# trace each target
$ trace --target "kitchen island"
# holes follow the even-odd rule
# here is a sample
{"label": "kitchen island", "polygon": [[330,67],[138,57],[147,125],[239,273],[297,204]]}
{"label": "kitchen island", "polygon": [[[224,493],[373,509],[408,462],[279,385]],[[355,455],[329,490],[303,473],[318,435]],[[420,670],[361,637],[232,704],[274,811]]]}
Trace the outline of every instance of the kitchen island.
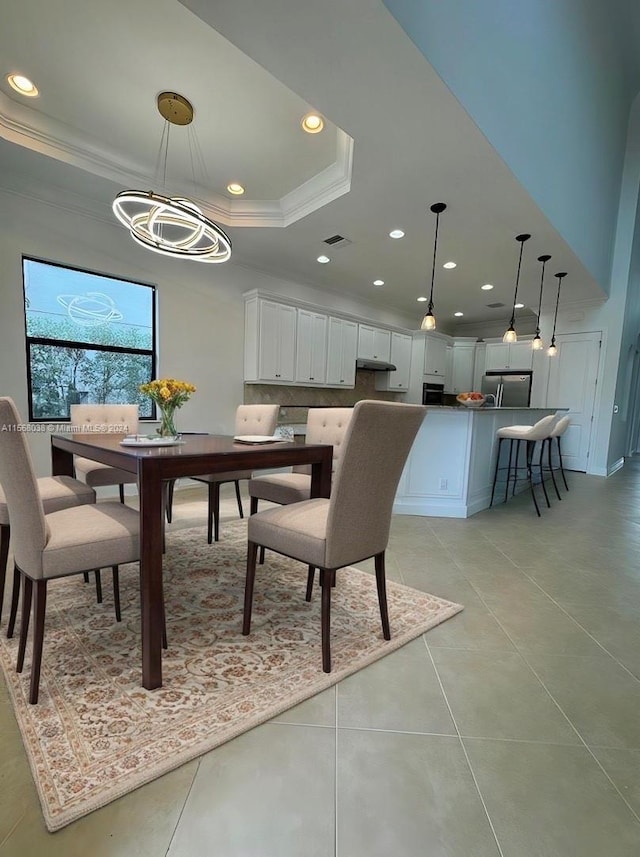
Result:
{"label": "kitchen island", "polygon": [[398,488],[393,509],[395,514],[465,518],[489,507],[498,445],[496,433],[499,428],[510,425],[532,425],[543,417],[565,409],[547,408],[498,408],[492,407],[470,408],[463,406],[430,406],[408,457]]}

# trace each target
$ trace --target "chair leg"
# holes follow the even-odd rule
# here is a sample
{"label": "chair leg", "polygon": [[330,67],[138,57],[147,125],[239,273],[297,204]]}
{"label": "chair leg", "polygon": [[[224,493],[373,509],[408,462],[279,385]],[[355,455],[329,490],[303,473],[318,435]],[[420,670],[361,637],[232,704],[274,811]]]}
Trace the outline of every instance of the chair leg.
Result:
{"label": "chair leg", "polygon": [[89,572],[85,571],[83,574],[83,578],[85,583],[89,583]]}
{"label": "chair leg", "polygon": [[496,465],[494,473],[494,477],[492,486],[491,499],[490,506],[492,506],[494,498],[496,485],[500,459],[502,442],[503,442],[503,438],[498,438],[498,447],[497,454]]}
{"label": "chair leg", "polygon": [[390,640],[391,638],[386,591],[385,564],[385,553],[381,552],[374,557],[377,588],[384,640]]}
{"label": "chair leg", "polygon": [[13,636],[19,601],[22,575],[14,564],[12,596],[9,621],[7,629],[7,638],[12,638]]}
{"label": "chair leg", "polygon": [[172,523],[172,509],[174,493],[175,480],[171,479],[173,480],[168,480],[166,490],[166,517],[167,523]]}
{"label": "chair leg", "polygon": [[259,560],[259,564],[263,566],[265,559],[265,548],[264,546],[260,546]]}
{"label": "chair leg", "polygon": [[562,500],[557,484],[554,471],[552,460],[552,438],[546,438],[543,442],[543,449],[546,442],[547,445],[547,453],[548,465],[550,472],[552,481],[556,495],[558,500]]}
{"label": "chair leg", "polygon": [[315,576],[315,567],[309,564],[308,568],[308,572],[306,592],[305,599],[308,603],[311,601],[314,582]]}
{"label": "chair leg", "polygon": [[17,659],[16,672],[21,673],[23,669],[27,638],[30,619],[31,605],[33,584],[32,579],[21,573],[23,594],[22,601],[22,610],[19,645]]}
{"label": "chair leg", "polygon": [[535,494],[531,471],[532,467],[532,459],[535,442],[531,441],[526,441],[527,471],[527,473],[531,494],[537,515],[539,518],[541,516],[537,500]]}
{"label": "chair leg", "polygon": [[97,603],[100,604],[103,602],[102,588],[101,579],[101,573],[99,568],[94,571],[96,590]]}
{"label": "chair leg", "polygon": [[8,561],[8,555],[10,535],[10,525],[1,524],[0,527],[0,621],[1,619],[5,588],[6,572]]}
{"label": "chair leg", "polygon": [[44,634],[47,594],[47,580],[35,580],[34,605],[34,625],[33,648],[29,700],[30,704],[36,704],[38,701]]}
{"label": "chair leg", "polygon": [[254,496],[250,497],[250,515],[256,514],[258,510],[258,498]]}
{"label": "chair leg", "polygon": [[116,621],[121,623],[121,609],[120,598],[119,575],[118,565],[112,566],[113,586],[114,602]]}
{"label": "chair leg", "polygon": [[242,501],[241,498],[239,481],[235,479],[234,485],[235,483],[235,490],[237,503],[239,512],[239,516],[241,519],[244,518]]}
{"label": "chair leg", "polygon": [[254,542],[248,541],[247,554],[247,563],[245,588],[244,609],[242,635],[250,635],[253,593],[256,569],[256,562],[258,545]]}
{"label": "chair leg", "polygon": [[[540,474],[540,478],[544,496],[548,508],[550,508],[550,503],[548,494],[546,488],[542,465],[542,457],[543,453],[544,441],[542,441],[538,465]],[[535,449],[535,442],[534,444],[534,451]]]}
{"label": "chair leg", "polygon": [[125,503],[124,484],[120,483],[119,486],[119,495],[120,501],[123,505]]}
{"label": "chair leg", "polygon": [[322,575],[321,625],[322,663],[324,673],[331,673],[330,627],[331,592],[332,586],[332,582],[335,578],[335,570],[330,570],[324,569]]}
{"label": "chair leg", "polygon": [[557,442],[559,461],[562,478],[566,489],[568,492],[569,488],[567,482],[563,465],[560,436],[557,437]]}

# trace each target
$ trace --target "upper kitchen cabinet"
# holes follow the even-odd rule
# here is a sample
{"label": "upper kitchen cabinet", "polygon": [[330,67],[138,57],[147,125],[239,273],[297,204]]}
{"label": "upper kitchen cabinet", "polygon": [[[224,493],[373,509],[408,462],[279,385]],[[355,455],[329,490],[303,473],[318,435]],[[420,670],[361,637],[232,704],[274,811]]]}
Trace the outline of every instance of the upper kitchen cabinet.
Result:
{"label": "upper kitchen cabinet", "polygon": [[284,304],[255,297],[245,302],[245,381],[282,383],[295,381],[295,357],[297,314],[297,308]]}
{"label": "upper kitchen cabinet", "polygon": [[396,370],[387,372],[377,372],[375,382],[376,390],[383,391],[406,392],[409,388],[411,364],[412,337],[401,333],[391,332],[390,362],[396,366]]}
{"label": "upper kitchen cabinet", "polygon": [[369,325],[358,324],[358,337],[357,358],[362,359],[378,360],[385,362],[390,362],[391,344],[391,331],[378,328]]}
{"label": "upper kitchen cabinet", "polygon": [[297,309],[297,325],[295,378],[296,382],[307,384],[311,386],[325,384],[326,380],[327,354],[327,341],[328,319],[326,315],[302,309]]}
{"label": "upper kitchen cabinet", "polygon": [[326,385],[330,386],[354,388],[355,384],[355,375],[358,340],[358,325],[354,322],[330,316],[328,331],[328,351]]}
{"label": "upper kitchen cabinet", "polygon": [[485,355],[485,371],[521,371],[531,370],[532,366],[533,356],[531,341],[526,340],[521,342],[511,343],[487,343]]}
{"label": "upper kitchen cabinet", "polygon": [[451,383],[447,389],[451,392],[456,394],[473,390],[474,384],[475,344],[468,344],[454,343],[451,349],[452,353],[452,370]]}
{"label": "upper kitchen cabinet", "polygon": [[447,349],[447,340],[433,335],[427,335],[425,338],[425,351],[424,374],[438,376],[444,380],[446,374],[447,358],[446,347]]}

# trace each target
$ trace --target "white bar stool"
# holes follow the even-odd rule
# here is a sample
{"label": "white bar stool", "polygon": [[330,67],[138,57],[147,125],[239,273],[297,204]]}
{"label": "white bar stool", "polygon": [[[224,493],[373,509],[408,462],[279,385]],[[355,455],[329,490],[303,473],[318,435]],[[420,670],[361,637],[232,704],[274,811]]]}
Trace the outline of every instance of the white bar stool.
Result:
{"label": "white bar stool", "polygon": [[[523,440],[526,444],[526,468],[527,478],[536,513],[540,518],[540,511],[535,493],[532,472],[534,466],[533,457],[536,442],[547,439],[556,421],[556,415],[552,414],[543,418],[533,425],[520,425],[506,426],[496,431],[499,439],[490,506],[493,504],[498,473],[501,469],[500,464],[501,449],[503,440],[509,440],[510,444],[504,502],[508,500],[509,484],[513,478],[513,485],[512,496],[514,496],[518,479],[520,444]],[[547,506],[551,507],[544,482],[541,463],[542,455],[538,464],[540,472],[541,482]],[[516,441],[515,456],[514,460],[514,441]]]}
{"label": "white bar stool", "polygon": [[569,489],[566,478],[563,463],[561,445],[561,438],[569,427],[572,419],[568,416],[564,416],[558,420],[552,428],[548,438],[543,443],[543,447],[545,442],[548,444],[548,464],[558,499],[561,499],[557,486],[555,478],[552,456],[552,446],[554,437],[557,443],[557,447],[559,468],[565,488],[568,492]]}

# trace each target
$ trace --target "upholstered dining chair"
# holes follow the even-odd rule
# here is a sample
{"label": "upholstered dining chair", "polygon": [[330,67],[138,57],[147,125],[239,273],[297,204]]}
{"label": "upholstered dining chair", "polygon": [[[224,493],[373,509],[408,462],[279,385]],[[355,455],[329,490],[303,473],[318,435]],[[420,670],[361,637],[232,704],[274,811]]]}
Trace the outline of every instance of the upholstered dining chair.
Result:
{"label": "upholstered dining chair", "polygon": [[[95,490],[79,480],[64,476],[42,477],[37,479],[37,489],[42,502],[45,514],[88,503],[95,503],[96,497]],[[5,586],[10,537],[10,521],[7,501],[0,484],[0,620],[1,616]],[[19,595],[19,576],[14,573],[14,584],[12,600],[11,615],[7,637],[12,636]]]}
{"label": "upholstered dining chair", "polygon": [[0,423],[10,428],[4,433],[0,445],[0,482],[3,486],[8,507],[14,551],[15,565],[21,575],[23,592],[20,634],[16,671],[21,672],[23,668],[33,593],[34,626],[29,701],[34,705],[38,700],[44,633],[48,580],[109,566],[113,567],[116,576],[120,564],[139,560],[139,517],[137,511],[118,502],[88,503],[45,514],[24,433],[16,431],[20,418],[12,400],[3,396],[0,400]]}
{"label": "upholstered dining chair", "polygon": [[[240,518],[244,517],[239,481],[251,479],[252,471],[244,470],[197,476],[192,478],[208,484],[208,544],[219,540],[219,511],[220,485],[229,482],[234,482],[239,514]],[[235,436],[254,435],[272,436],[276,430],[279,408],[279,404],[253,404],[251,405],[241,405],[237,408],[235,422]]]}
{"label": "upholstered dining chair", "polygon": [[427,409],[417,405],[365,400],[356,404],[344,439],[342,457],[329,499],[315,498],[263,511],[250,516],[248,522],[248,548],[243,627],[243,635],[250,634],[253,595],[258,547],[262,546],[305,563],[308,567],[307,600],[311,599],[311,587],[316,567],[320,569],[322,590],[321,609],[322,665],[325,672],[331,672],[330,627],[331,589],[338,569],[374,556],[378,596],[384,639],[390,639],[385,577],[385,553],[388,541],[393,502],[403,467]]}
{"label": "upholstered dining chair", "polygon": [[[311,480],[310,467],[306,465],[293,466],[291,473],[278,473],[253,476],[249,481],[250,511],[252,515],[257,512],[259,500],[269,501],[281,505],[299,502],[310,498]],[[353,412],[353,408],[309,408],[306,426],[305,442],[311,444],[333,444],[332,480],[334,480],[342,457],[344,437]],[[260,549],[260,564],[264,563],[264,547]]]}
{"label": "upholstered dining chair", "polygon": [[[83,427],[86,432],[98,431],[127,434],[134,434],[138,433],[139,415],[138,405],[132,404],[79,404],[70,406],[70,420],[72,427]],[[137,484],[136,474],[129,472],[95,461],[80,457],[75,457],[74,464],[76,475],[93,488],[118,485],[121,504],[125,502],[124,484]]]}

